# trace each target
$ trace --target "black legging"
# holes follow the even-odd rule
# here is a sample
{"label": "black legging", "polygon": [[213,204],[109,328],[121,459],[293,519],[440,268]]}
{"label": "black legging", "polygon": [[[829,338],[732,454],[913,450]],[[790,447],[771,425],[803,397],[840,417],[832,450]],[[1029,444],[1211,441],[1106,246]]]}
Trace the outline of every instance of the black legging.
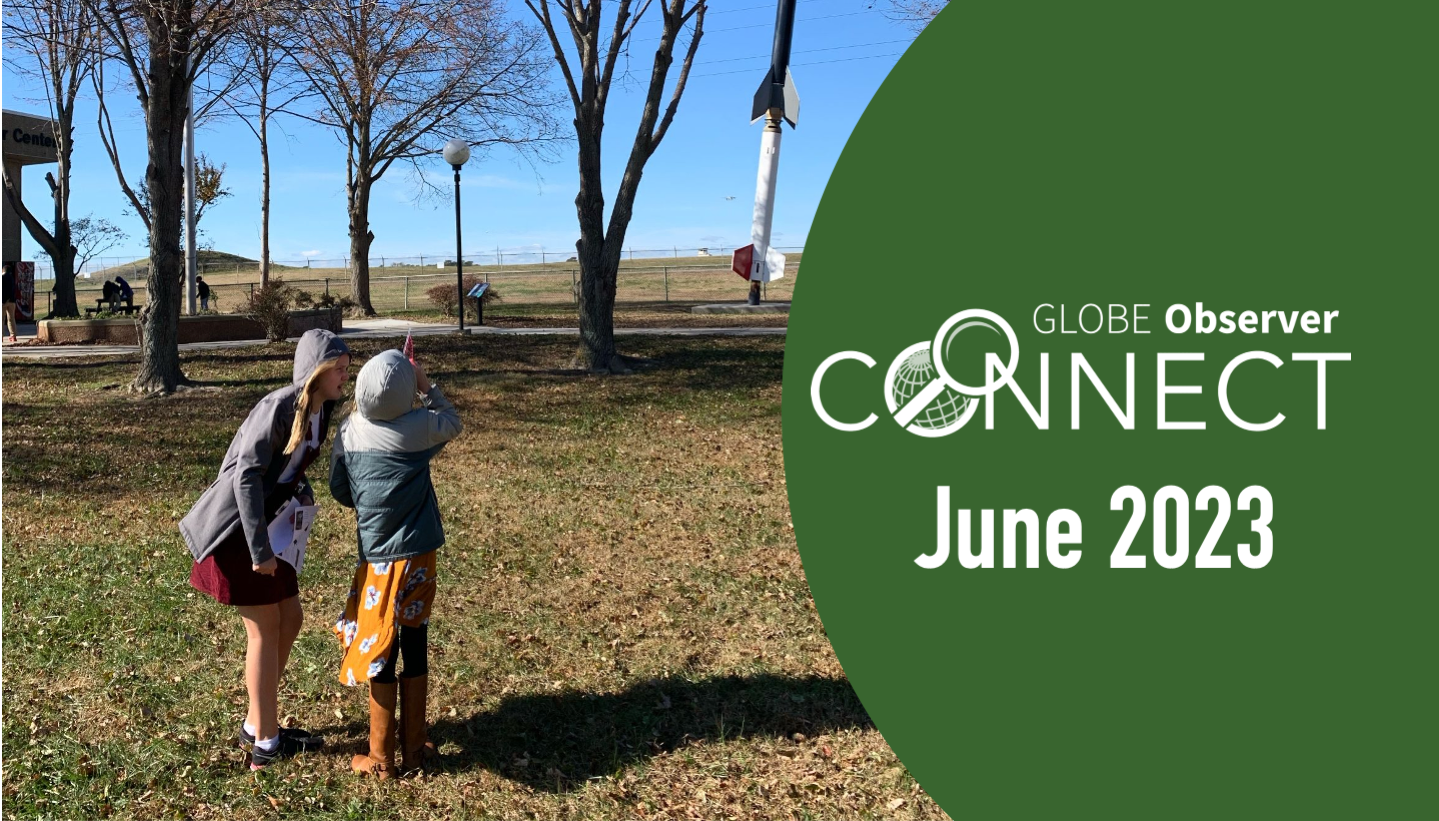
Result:
{"label": "black legging", "polygon": [[385,667],[369,680],[377,683],[388,684],[396,682],[396,666],[399,656],[403,655],[404,677],[413,677],[426,675],[428,671],[427,660],[427,625],[412,627],[400,625],[398,629],[398,641],[393,643]]}

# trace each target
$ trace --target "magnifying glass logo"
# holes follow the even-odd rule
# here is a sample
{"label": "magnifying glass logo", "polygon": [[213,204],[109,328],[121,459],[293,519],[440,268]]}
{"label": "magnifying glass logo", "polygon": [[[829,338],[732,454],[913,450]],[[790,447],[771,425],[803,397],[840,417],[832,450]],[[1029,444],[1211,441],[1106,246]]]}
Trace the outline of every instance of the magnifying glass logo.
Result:
{"label": "magnifying glass logo", "polygon": [[[947,433],[962,426],[977,409],[979,398],[990,395],[1012,382],[1019,354],[1017,338],[1013,329],[1002,317],[988,310],[968,309],[955,314],[943,323],[931,343],[920,343],[905,350],[892,366],[886,380],[886,399],[897,423],[907,428],[933,403],[949,391],[966,398],[963,416],[942,432]],[[982,386],[968,386],[954,378],[948,363],[963,351],[963,346],[955,344],[958,338],[965,330],[987,330],[1008,340],[1010,354],[1007,363],[1000,368],[1000,379]],[[901,362],[914,363],[933,378],[917,392],[898,400],[892,387]],[[926,348],[928,348],[928,363],[921,362]]]}

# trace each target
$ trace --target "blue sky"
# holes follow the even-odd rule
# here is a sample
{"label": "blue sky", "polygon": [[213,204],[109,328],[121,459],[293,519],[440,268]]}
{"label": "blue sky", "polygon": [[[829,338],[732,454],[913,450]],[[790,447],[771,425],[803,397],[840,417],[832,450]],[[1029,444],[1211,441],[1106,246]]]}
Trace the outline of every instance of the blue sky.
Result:
{"label": "blue sky", "polygon": [[[752,96],[767,70],[773,33],[774,5],[763,0],[712,0],[704,38],[675,122],[645,171],[625,245],[638,249],[715,247],[747,244],[755,187],[761,126],[748,124]],[[774,228],[776,246],[803,246],[828,177],[863,110],[913,37],[912,31],[885,18],[886,0],[798,0],[791,67],[803,102],[799,128],[784,134]],[[569,255],[578,236],[573,201],[579,182],[571,143],[556,163],[533,166],[501,150],[466,164],[463,175],[463,226],[467,255],[544,250]],[[339,259],[349,252],[344,201],[345,147],[328,130],[292,118],[281,123],[287,137],[272,136],[272,257],[278,261]],[[257,142],[244,124],[220,122],[200,130],[196,146],[215,162],[227,164],[226,185],[234,194],[207,213],[202,226],[215,249],[258,258],[260,169]],[[453,248],[453,203],[433,197],[416,202],[420,187],[396,166],[373,190],[371,212],[374,257],[437,255]],[[145,239],[139,219],[124,215],[125,201],[96,133],[94,101],[84,99],[78,107],[72,216],[94,213],[124,227],[131,237],[106,257],[144,257]],[[606,120],[604,167],[607,202],[612,202],[636,127],[644,90],[640,83],[615,83]],[[132,99],[118,93],[110,104],[131,184],[142,176],[146,162],[142,116]],[[636,74],[645,78],[661,19],[653,8],[635,34]],[[41,113],[45,104],[32,102],[34,88],[6,70],[3,86],[4,108]],[[31,166],[26,172],[25,201],[38,214],[50,213],[43,166]],[[448,186],[449,169],[436,157],[432,180]],[[36,259],[37,247],[26,233],[23,259]],[[561,115],[568,130],[571,117],[567,101]]]}

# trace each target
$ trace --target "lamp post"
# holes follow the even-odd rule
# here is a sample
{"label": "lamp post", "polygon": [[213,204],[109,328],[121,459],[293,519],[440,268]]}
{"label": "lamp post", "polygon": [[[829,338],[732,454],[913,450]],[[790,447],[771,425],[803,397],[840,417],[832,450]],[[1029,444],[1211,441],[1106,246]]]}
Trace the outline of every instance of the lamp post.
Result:
{"label": "lamp post", "polygon": [[443,148],[443,159],[454,168],[457,255],[456,256],[459,331],[464,332],[464,301],[465,295],[463,283],[463,258],[461,234],[461,205],[460,176],[461,166],[468,160],[470,153],[468,142],[460,139],[451,139]]}

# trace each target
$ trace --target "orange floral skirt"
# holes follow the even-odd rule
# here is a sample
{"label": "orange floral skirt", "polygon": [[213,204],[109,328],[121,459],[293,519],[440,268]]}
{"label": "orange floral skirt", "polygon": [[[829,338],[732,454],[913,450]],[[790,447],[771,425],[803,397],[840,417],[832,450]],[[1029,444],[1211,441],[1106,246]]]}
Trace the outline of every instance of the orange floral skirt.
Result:
{"label": "orange floral skirt", "polygon": [[344,654],[338,678],[341,683],[352,686],[367,682],[383,670],[397,637],[398,626],[417,627],[428,623],[436,591],[436,550],[420,556],[388,563],[359,563],[344,611],[332,628],[342,645]]}

